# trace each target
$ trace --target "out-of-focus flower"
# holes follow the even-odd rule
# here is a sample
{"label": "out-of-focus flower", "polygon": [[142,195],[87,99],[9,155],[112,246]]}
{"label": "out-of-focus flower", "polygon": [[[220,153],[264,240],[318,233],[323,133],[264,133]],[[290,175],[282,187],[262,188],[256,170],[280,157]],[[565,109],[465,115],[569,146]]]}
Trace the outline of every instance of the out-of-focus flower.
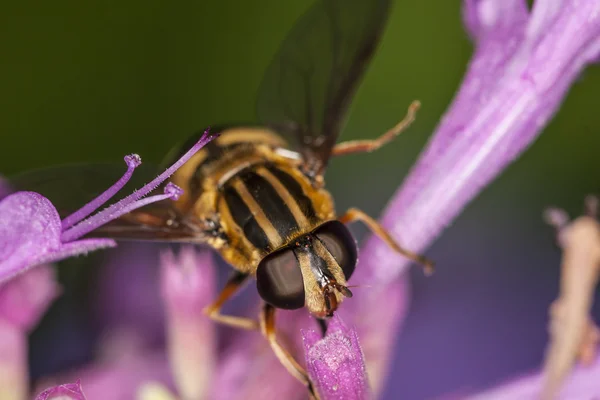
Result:
{"label": "out-of-focus flower", "polygon": [[600,226],[597,220],[598,198],[589,195],[586,199],[586,214],[570,222],[565,211],[555,208],[547,210],[545,217],[557,230],[557,240],[563,250],[559,297],[551,304],[549,329],[550,341],[547,350],[543,368],[545,377],[540,390],[540,400],[553,400],[577,359],[584,365],[593,362],[596,357],[599,335],[591,317],[591,310],[600,272]]}
{"label": "out-of-focus flower", "polygon": [[126,184],[135,169],[141,162],[139,156],[133,154],[124,158],[128,168],[122,178],[98,197],[61,221],[57,211],[50,201],[38,193],[30,192],[18,192],[7,196],[0,203],[0,219],[4,222],[0,226],[0,283],[36,265],[57,261],[97,249],[115,246],[115,242],[110,239],[80,239],[86,234],[118,217],[148,204],[166,199],[177,199],[183,191],[175,185],[170,183],[165,186],[164,194],[155,195],[143,198],[165,180],[215,136],[206,131],[200,140],[176,162],[164,172],[148,184],[118,202],[91,216],[90,215],[111,198]]}
{"label": "out-of-focus flower", "polygon": [[302,331],[308,372],[318,392],[323,400],[340,400],[365,399],[369,398],[369,387],[364,360],[356,331],[345,326],[339,317],[334,317],[329,324],[328,330],[324,338],[314,330]]}
{"label": "out-of-focus flower", "polygon": [[156,351],[137,354],[127,354],[120,358],[106,362],[100,361],[67,373],[45,378],[36,384],[35,392],[39,393],[45,389],[63,382],[71,382],[80,378],[88,400],[102,399],[119,400],[128,400],[137,399],[140,391],[149,382],[159,382],[162,387],[172,388],[173,387],[167,360],[162,350]]}
{"label": "out-of-focus flower", "polygon": [[[562,400],[581,400],[594,399],[600,396],[600,381],[597,376],[600,376],[600,359],[596,359],[590,366],[576,366],[570,376],[556,398]],[[527,376],[472,396],[461,396],[462,399],[473,400],[506,400],[511,399],[536,400],[540,398],[540,390],[543,386],[544,380],[544,373],[538,373],[538,374]]]}
{"label": "out-of-focus flower", "polygon": [[45,265],[23,274],[15,279],[0,287],[0,400],[21,400],[27,398],[29,390],[29,378],[27,361],[28,357],[28,334],[39,321],[47,309],[60,292],[52,267]]}
{"label": "out-of-focus flower", "polygon": [[171,368],[178,391],[182,399],[191,400],[199,400],[207,398],[213,378],[216,361],[216,325],[203,313],[203,309],[213,301],[215,296],[215,273],[209,252],[198,253],[192,246],[182,248],[178,257],[171,252],[164,252],[161,259],[162,269],[162,290],[166,308],[167,320],[167,347]]}
{"label": "out-of-focus flower", "polygon": [[[218,365],[215,374],[215,379],[210,398],[224,400],[233,398],[256,399],[284,398],[291,400],[305,400],[307,396],[305,387],[287,372],[275,356],[269,344],[258,332],[245,331],[235,333],[234,339],[230,345],[220,352]],[[302,363],[303,359],[302,355],[303,349],[300,332],[304,329],[316,329],[317,326],[304,310],[282,310],[277,313],[276,323],[278,340],[285,345],[286,350],[292,354],[298,362]],[[259,315],[259,306],[251,308],[256,311],[252,316]]]}
{"label": "out-of-focus flower", "polygon": [[[117,248],[105,252],[95,283],[96,290],[92,299],[93,317],[96,326],[100,329],[104,339],[120,341],[119,336],[126,334],[131,338],[135,335],[138,348],[156,348],[164,344],[165,316],[163,301],[160,295],[160,267],[158,262],[161,250],[169,245],[154,243],[132,242],[121,242]],[[110,354],[114,349],[106,349]]]}
{"label": "out-of-focus flower", "polygon": [[37,396],[36,395],[36,400],[87,400],[84,394],[79,380],[75,383],[69,384],[65,384],[50,388],[44,391]]}
{"label": "out-of-focus flower", "polygon": [[[106,357],[74,373],[58,376],[43,382],[44,387],[63,381],[68,381],[77,377],[81,379],[87,395],[91,399],[99,397],[115,400],[127,400],[135,398],[140,400],[163,399],[195,400],[213,398],[207,395],[214,385],[213,372],[216,366],[218,349],[215,324],[204,314],[203,309],[214,299],[216,282],[214,267],[210,252],[198,250],[192,246],[183,246],[177,255],[170,250],[162,251],[160,258],[160,290],[164,304],[166,317],[165,326],[167,332],[166,358],[162,348],[158,350],[136,346],[132,349],[124,348],[121,352],[105,348],[101,353],[111,353],[112,357]],[[132,318],[130,327],[123,321],[114,335],[126,336],[128,332],[138,332],[138,328],[147,326],[145,322]],[[128,251],[137,250],[140,246],[131,246]],[[104,344],[111,346],[115,344],[113,340]],[[153,268],[146,263],[146,268]]]}

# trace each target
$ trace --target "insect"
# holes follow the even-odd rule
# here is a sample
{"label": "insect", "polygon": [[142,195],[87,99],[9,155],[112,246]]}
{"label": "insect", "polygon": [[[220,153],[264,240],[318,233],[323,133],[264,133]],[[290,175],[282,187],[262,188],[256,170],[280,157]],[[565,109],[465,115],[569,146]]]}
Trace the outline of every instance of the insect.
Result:
{"label": "insect", "polygon": [[[414,261],[431,266],[428,260],[403,248],[372,218],[355,207],[340,215],[336,213],[332,197],[324,186],[324,173],[331,157],[376,150],[393,139],[413,121],[419,103],[413,103],[405,119],[376,139],[336,143],[351,99],[366,68],[375,51],[389,13],[391,0],[318,0],[290,31],[266,72],[257,97],[257,112],[261,125],[216,127],[220,136],[198,152],[172,176],[172,181],[186,191],[176,202],[162,202],[132,212],[93,233],[97,236],[134,240],[155,240],[209,244],[236,270],[218,297],[206,310],[208,316],[218,322],[243,329],[260,329],[283,365],[316,396],[306,372],[282,346],[276,338],[275,309],[297,309],[305,307],[326,328],[325,320],[333,315],[345,298],[353,295],[347,285],[357,263],[357,244],[345,224],[360,220],[395,250]],[[73,201],[73,188],[101,184],[95,176],[108,168],[78,166],[52,169],[40,174],[26,174],[15,181],[17,187],[34,188],[33,182],[51,183],[53,190],[67,193]],[[222,306],[252,277],[256,278],[257,290],[264,301],[259,322],[248,318],[221,314]],[[37,187],[38,191],[55,201],[48,192]],[[195,142],[199,135],[194,135],[189,141]]]}

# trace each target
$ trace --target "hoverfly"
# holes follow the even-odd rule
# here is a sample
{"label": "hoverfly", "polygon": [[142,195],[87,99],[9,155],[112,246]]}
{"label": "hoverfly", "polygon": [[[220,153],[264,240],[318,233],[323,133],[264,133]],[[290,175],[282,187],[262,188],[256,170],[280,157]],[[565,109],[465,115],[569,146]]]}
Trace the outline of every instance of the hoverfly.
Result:
{"label": "hoverfly", "polygon": [[[375,150],[390,141],[412,122],[418,103],[414,103],[404,120],[377,139],[336,143],[350,101],[367,66],[375,51],[389,13],[391,0],[318,0],[290,31],[266,72],[257,97],[257,111],[261,126],[226,126],[215,129],[221,135],[198,152],[172,176],[172,181],[184,189],[184,194],[175,202],[162,202],[136,210],[95,231],[92,235],[117,239],[166,241],[209,244],[236,270],[217,298],[205,311],[215,321],[239,328],[261,329],[282,364],[316,396],[306,372],[278,342],[275,327],[275,310],[307,308],[326,330],[325,318],[332,316],[344,298],[353,296],[347,283],[353,273],[357,260],[357,245],[345,224],[360,220],[396,251],[419,263],[432,266],[426,259],[400,247],[385,229],[363,211],[353,208],[338,217],[330,194],[324,187],[324,174],[330,157]],[[73,202],[75,188],[98,185],[98,192],[104,189],[97,177],[109,170],[104,166],[58,167],[26,174],[14,180],[15,187],[39,191],[60,207],[61,202],[49,192],[69,193],[69,201]],[[251,319],[221,314],[222,307],[250,277],[255,277],[258,291],[264,302],[259,323]],[[199,136],[194,134],[189,143],[196,142]],[[119,166],[115,176],[122,174]]]}

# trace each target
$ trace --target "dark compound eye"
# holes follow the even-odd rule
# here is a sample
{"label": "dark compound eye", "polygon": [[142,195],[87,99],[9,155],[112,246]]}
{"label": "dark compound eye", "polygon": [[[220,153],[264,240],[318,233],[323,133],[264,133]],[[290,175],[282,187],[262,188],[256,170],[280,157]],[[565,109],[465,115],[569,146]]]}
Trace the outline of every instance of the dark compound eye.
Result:
{"label": "dark compound eye", "polygon": [[356,242],[351,234],[344,224],[338,221],[330,221],[321,226],[315,231],[315,235],[321,241],[337,262],[342,269],[346,280],[349,280],[355,269],[357,261],[357,247]]}
{"label": "dark compound eye", "polygon": [[266,302],[278,308],[287,309],[294,309],[303,308],[305,301],[305,295],[303,278],[298,261],[292,249],[288,248],[269,255],[262,260],[259,265],[256,273],[257,281],[257,288],[260,295]]}

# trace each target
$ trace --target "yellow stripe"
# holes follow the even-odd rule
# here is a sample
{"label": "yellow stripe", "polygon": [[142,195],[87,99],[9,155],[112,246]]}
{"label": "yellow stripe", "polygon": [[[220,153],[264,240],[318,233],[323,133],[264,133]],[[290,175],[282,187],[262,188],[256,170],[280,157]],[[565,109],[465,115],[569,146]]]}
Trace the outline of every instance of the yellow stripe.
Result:
{"label": "yellow stripe", "polygon": [[232,185],[251,212],[260,227],[265,233],[269,241],[269,243],[272,248],[276,248],[282,244],[282,238],[265,214],[260,206],[251,195],[246,186],[240,178],[238,177],[233,179]]}
{"label": "yellow stripe", "polygon": [[272,174],[264,167],[261,167],[256,170],[257,174],[261,176],[270,183],[284,202],[291,212],[297,224],[302,231],[310,229],[310,225],[305,215],[300,208],[296,200],[289,192],[279,179]]}
{"label": "yellow stripe", "polygon": [[215,142],[220,146],[225,146],[236,143],[261,142],[284,147],[286,145],[285,141],[278,135],[268,130],[257,128],[232,128],[222,132],[222,135],[217,138]]}

